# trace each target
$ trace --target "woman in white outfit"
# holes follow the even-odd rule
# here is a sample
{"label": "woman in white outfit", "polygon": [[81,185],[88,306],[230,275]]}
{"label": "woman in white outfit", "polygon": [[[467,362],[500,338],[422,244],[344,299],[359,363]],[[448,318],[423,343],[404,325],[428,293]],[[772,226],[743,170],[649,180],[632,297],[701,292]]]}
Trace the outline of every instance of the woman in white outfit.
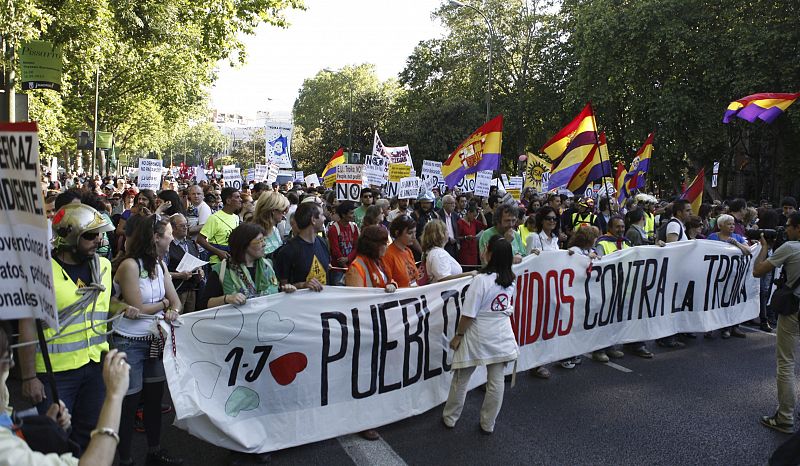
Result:
{"label": "woman in white outfit", "polygon": [[552,251],[559,250],[559,237],[555,230],[557,225],[558,217],[557,213],[551,206],[545,206],[540,208],[535,217],[535,231],[529,234],[526,240],[526,248],[528,256],[532,253],[537,255],[542,251]]}
{"label": "woman in white outfit", "polygon": [[443,423],[448,427],[453,428],[461,415],[465,399],[469,380],[476,366],[487,365],[487,376],[486,391],[480,413],[480,430],[487,435],[493,433],[496,419],[502,404],[504,389],[504,366],[510,361],[517,360],[519,349],[511,326],[512,302],[515,289],[515,276],[511,269],[513,256],[511,244],[500,236],[494,236],[488,243],[484,256],[487,266],[475,277],[467,291],[455,335],[450,342],[450,347],[455,350],[452,366],[454,373],[448,398],[443,411]]}
{"label": "woman in white outfit", "polygon": [[431,220],[425,225],[421,239],[421,246],[423,250],[423,259],[428,277],[430,283],[442,281],[446,279],[454,279],[465,275],[461,266],[443,247],[448,241],[446,226],[441,220]]}

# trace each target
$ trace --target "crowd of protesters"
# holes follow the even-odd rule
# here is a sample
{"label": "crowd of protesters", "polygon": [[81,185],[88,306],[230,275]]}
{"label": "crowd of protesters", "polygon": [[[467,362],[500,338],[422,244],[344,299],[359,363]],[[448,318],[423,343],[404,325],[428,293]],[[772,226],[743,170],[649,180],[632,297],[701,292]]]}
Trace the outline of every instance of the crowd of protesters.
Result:
{"label": "crowd of protesters", "polygon": [[[526,189],[518,200],[494,186],[486,199],[469,193],[428,191],[413,199],[387,199],[376,189],[363,188],[359,201],[338,201],[332,190],[303,184],[251,182],[236,190],[215,180],[197,182],[181,179],[165,179],[161,190],[138,189],[134,179],[63,177],[46,183],[47,214],[52,226],[54,276],[75,294],[76,287],[98,287],[98,305],[92,312],[122,313],[111,325],[110,336],[76,345],[74,341],[52,344],[55,378],[63,403],[54,410],[48,401],[52,380],[45,377],[41,354],[31,343],[18,351],[23,393],[42,413],[61,420],[71,416],[69,440],[74,456],[114,458],[109,439],[119,454],[119,465],[134,464],[131,440],[135,430],[147,433],[147,464],[178,465],[183,461],[162,448],[160,434],[164,386],[163,341],[152,333],[154,317],[173,322],[180,314],[228,304],[242,304],[255,297],[301,289],[320,291],[327,286],[374,287],[388,292],[474,274],[481,286],[471,286],[452,346],[458,357],[453,366],[457,371],[444,414],[444,423],[451,427],[458,419],[472,368],[485,363],[490,371],[480,428],[491,434],[502,400],[503,366],[517,357],[510,326],[497,327],[502,334],[491,344],[472,341],[468,328],[491,325],[479,311],[494,288],[513,295],[514,275],[510,268],[525,256],[560,250],[597,259],[627,248],[703,239],[734,244],[742,254],[751,254],[746,230],[800,227],[795,198],[785,197],[777,210],[766,200],[756,204],[739,199],[703,204],[696,216],[685,199],[660,200],[642,193],[619,205],[614,198],[581,198]],[[779,318],[769,304],[775,267],[757,271],[761,277],[761,313],[753,325],[771,333]],[[655,357],[644,341],[595,351],[591,358],[602,363],[629,353],[646,359]],[[793,396],[783,395],[781,412],[761,422],[783,432],[792,429]],[[681,348],[694,333],[661,338],[655,343],[665,348]],[[209,264],[178,272],[179,265],[188,254]],[[781,244],[763,238],[762,261],[766,261]],[[22,343],[36,340],[30,323],[19,323]],[[737,325],[719,331],[721,339],[747,336]],[[562,369],[574,369],[582,360],[579,354],[555,364]],[[535,377],[550,379],[551,371],[545,365],[529,371]],[[88,334],[88,312],[74,325]],[[366,439],[380,438],[375,430],[361,432]],[[17,464],[79,464],[75,463],[38,463],[21,459]],[[112,348],[103,366],[100,355]],[[12,441],[0,436],[0,446]],[[89,464],[110,464],[103,459]]]}

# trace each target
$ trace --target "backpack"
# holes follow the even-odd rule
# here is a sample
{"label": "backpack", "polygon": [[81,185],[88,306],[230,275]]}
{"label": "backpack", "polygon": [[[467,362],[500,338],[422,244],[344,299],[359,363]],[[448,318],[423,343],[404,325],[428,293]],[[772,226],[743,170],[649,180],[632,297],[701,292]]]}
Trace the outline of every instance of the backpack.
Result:
{"label": "backpack", "polygon": [[661,241],[666,242],[666,234],[667,227],[670,223],[674,221],[678,222],[679,228],[680,228],[679,239],[683,237],[684,233],[683,227],[679,221],[675,218],[671,218],[670,220],[660,226],[657,231],[657,239]]}

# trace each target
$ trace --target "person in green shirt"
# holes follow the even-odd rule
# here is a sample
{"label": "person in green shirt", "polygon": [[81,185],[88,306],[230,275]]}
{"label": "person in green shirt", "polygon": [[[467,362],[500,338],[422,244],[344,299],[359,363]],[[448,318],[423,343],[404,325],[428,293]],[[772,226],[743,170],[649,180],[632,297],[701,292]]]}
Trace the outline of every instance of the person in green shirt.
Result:
{"label": "person in green shirt", "polygon": [[223,204],[223,208],[210,216],[198,235],[197,239],[197,243],[211,254],[210,263],[215,264],[229,257],[229,236],[232,230],[239,225],[240,220],[238,213],[242,206],[241,193],[236,189],[231,187],[227,187],[222,190],[221,196]]}
{"label": "person in green shirt", "polygon": [[493,236],[498,235],[504,238],[512,244],[513,260],[514,264],[520,263],[526,252],[520,235],[515,228],[518,221],[518,207],[510,204],[502,203],[496,207],[493,217],[495,220],[495,225],[482,233],[479,242],[479,253],[483,265],[486,265],[483,259],[486,248],[489,241]]}
{"label": "person in green shirt", "polygon": [[370,188],[366,188],[361,191],[361,205],[354,210],[354,220],[360,229],[363,222],[363,219],[369,206],[373,205],[374,201],[374,193]]}

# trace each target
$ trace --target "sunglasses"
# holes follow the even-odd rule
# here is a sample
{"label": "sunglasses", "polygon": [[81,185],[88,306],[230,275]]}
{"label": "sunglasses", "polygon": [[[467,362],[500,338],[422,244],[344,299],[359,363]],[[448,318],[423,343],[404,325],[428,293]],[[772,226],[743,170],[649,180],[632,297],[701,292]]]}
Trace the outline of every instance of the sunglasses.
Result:
{"label": "sunglasses", "polygon": [[547,216],[543,218],[545,219],[543,220],[554,221],[558,218],[554,216]]}

